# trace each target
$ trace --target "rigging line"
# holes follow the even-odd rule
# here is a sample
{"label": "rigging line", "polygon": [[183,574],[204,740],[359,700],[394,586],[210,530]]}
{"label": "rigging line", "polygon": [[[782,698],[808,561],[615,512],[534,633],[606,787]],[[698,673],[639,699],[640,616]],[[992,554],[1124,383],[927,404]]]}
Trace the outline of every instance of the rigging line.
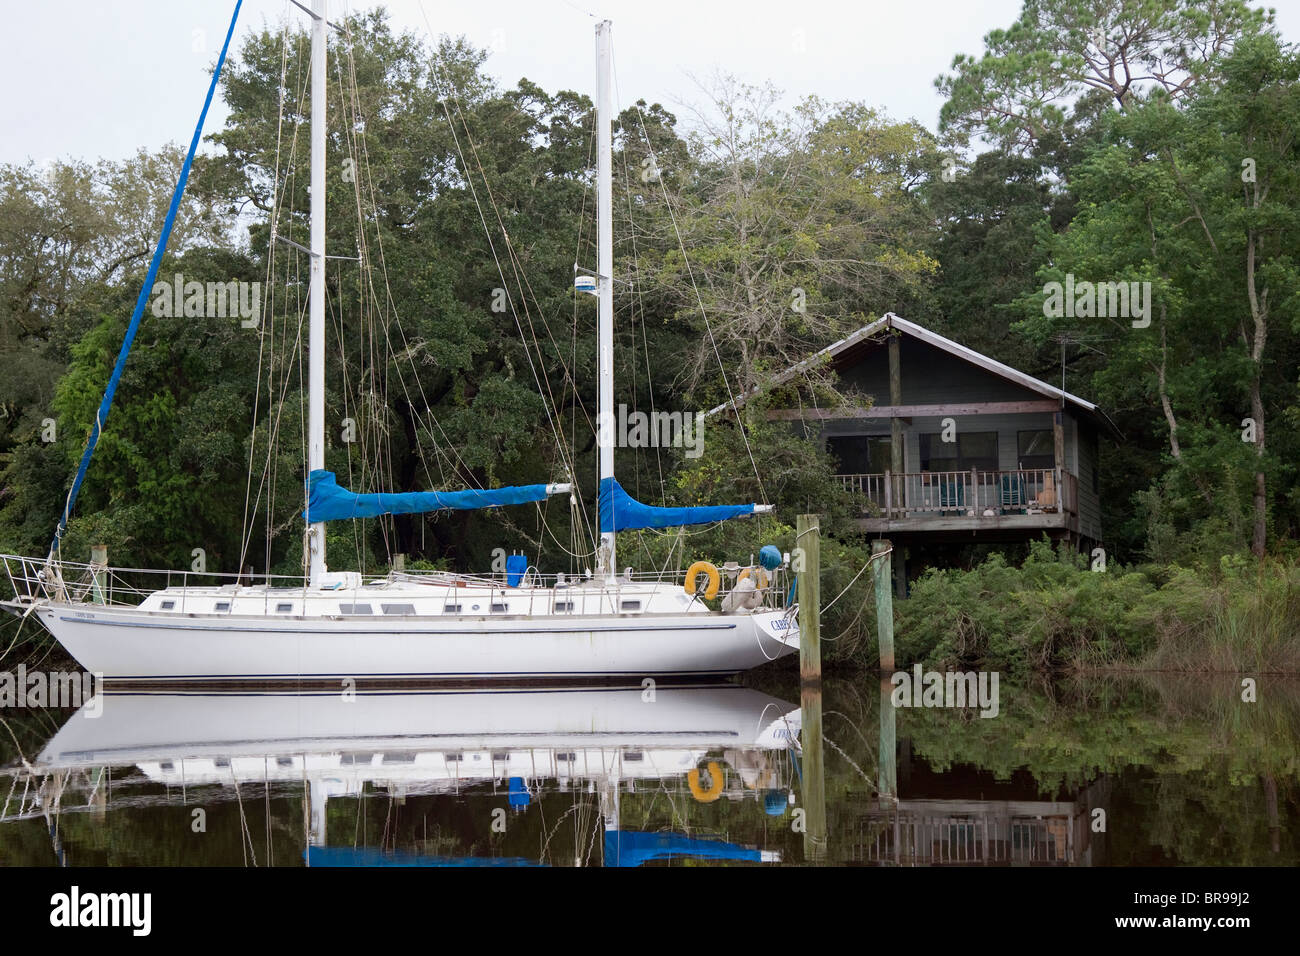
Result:
{"label": "rigging line", "polygon": [[[635,341],[636,311],[639,304],[641,313],[642,350],[644,355],[647,379],[647,391],[651,408],[652,422],[656,413],[654,393],[654,384],[650,366],[649,348],[645,328],[646,324],[644,298],[640,283],[639,260],[630,184],[628,151],[626,141],[622,151],[626,201],[629,227],[628,232],[632,252],[634,275],[632,308],[633,336]],[[667,505],[661,448],[657,442],[654,447],[659,481],[659,494],[661,506]],[[614,74],[614,97],[616,108],[621,99],[621,92],[618,87],[617,72]],[[635,403],[635,361],[633,375]]]}
{"label": "rigging line", "polygon": [[[256,432],[261,396],[263,363],[267,349],[267,339],[263,334],[263,329],[274,314],[274,257],[268,247],[265,287],[267,291],[263,304],[262,325],[259,329],[258,365],[252,415],[243,517],[241,524],[241,546],[239,566],[242,570],[252,535],[245,536],[249,529],[249,511],[251,495]],[[272,180],[271,217],[273,221],[280,200],[279,183],[281,150],[283,139],[283,123],[285,87],[287,77],[288,21],[286,16],[281,34],[281,60],[280,81],[278,89],[276,146]]]}
{"label": "rigging line", "polygon": [[[345,32],[348,39],[349,76],[351,80],[352,114],[355,123],[362,126],[360,137],[362,154],[358,164],[365,177],[371,193],[371,207],[377,209],[377,199],[374,194],[374,180],[368,158],[368,149],[364,136],[363,118],[360,110],[358,87],[356,81],[354,48],[349,21]],[[472,471],[454,450],[454,446],[443,432],[447,445],[452,447],[457,461],[452,461],[445,448],[438,443],[431,429],[420,421],[420,413],[398,364],[398,380],[418,429],[422,426],[433,440],[435,452],[449,463],[458,475],[464,470],[467,485],[475,486],[479,484]],[[374,285],[373,273],[364,226],[365,218],[360,209],[360,179],[356,179],[354,189],[357,201],[359,229],[358,238],[366,279],[365,286],[369,288],[372,297],[377,303],[380,297]],[[396,309],[387,275],[382,236],[377,220],[375,227],[387,304],[389,308]],[[423,443],[417,441],[415,451],[430,484],[434,483],[428,460],[425,456]],[[427,413],[441,433],[441,426],[433,415],[418,375],[416,374],[416,385]],[[387,353],[391,357],[396,357],[391,338],[388,333],[388,321],[382,323]],[[413,353],[399,322],[398,329],[403,338],[404,354],[410,359]],[[439,459],[438,468],[443,484],[446,484],[446,474]],[[353,140],[350,148],[354,158],[358,158]],[[372,321],[371,343],[374,338]],[[372,352],[372,367],[376,364]],[[376,468],[383,467],[377,461]]]}
{"label": "rigging line", "polygon": [[[459,136],[456,132],[444,97],[441,104],[447,117],[458,152],[466,168],[466,181],[470,188],[498,273],[507,292],[507,300],[518,331],[525,344],[525,353],[539,393],[551,432],[556,441],[557,449],[562,461],[568,467],[568,475],[571,479],[575,477],[575,469],[566,457],[560,432],[552,412],[554,397],[548,383],[544,386],[531,350],[527,348],[527,339],[524,335],[523,326],[514,303],[513,297],[509,295],[509,290],[496,248],[481,205],[473,179],[459,142]],[[444,75],[457,106],[457,110],[466,133],[467,140],[473,153],[495,214],[509,250],[510,244],[509,236],[492,195],[485,171],[472,138],[469,133],[469,128],[460,105],[459,98],[449,78]],[[523,283],[519,282],[517,263],[511,253],[512,269],[516,274],[516,283],[523,293]],[[531,317],[528,312],[526,294],[520,298],[527,318],[532,331]],[[533,335],[534,344],[541,358],[541,351],[534,330]],[[585,505],[582,513],[585,521]],[[546,401],[549,395],[550,402]]]}
{"label": "rigging line", "polygon": [[[429,434],[434,442],[435,450],[446,458],[457,474],[463,469],[465,483],[472,487],[481,487],[472,469],[464,461],[433,413],[422,383],[417,372],[414,377],[425,411],[443,437],[455,458],[454,463],[429,429]],[[396,305],[388,278],[382,232],[376,215],[375,228],[376,240],[385,292],[385,304],[392,312],[396,313]],[[363,126],[360,135],[362,163],[370,193],[371,207],[377,211],[378,205]],[[354,116],[360,117],[358,86],[356,81],[354,47],[349,21],[347,30],[349,67],[354,99]],[[402,339],[403,353],[408,357],[414,373],[414,353],[399,320],[396,327]],[[414,417],[419,420],[418,409],[410,396],[410,392],[399,366],[398,379]],[[432,483],[432,475],[421,443],[416,442],[416,452],[424,468],[427,479]],[[378,294],[373,285],[373,269],[367,268],[368,284],[374,297],[378,301]],[[392,344],[388,329],[388,322],[384,321],[382,325],[388,349],[392,354]],[[364,230],[360,230],[364,259],[369,263]]]}
{"label": "rigging line", "polygon": [[237,0],[227,33],[211,79],[206,97],[164,221],[160,237],[135,305],[121,348],[101,401],[88,441],[68,495],[50,547],[49,559],[61,556],[61,543],[92,457],[112,406],[112,402],[154,284],[183,196],[193,162],[202,134],[203,125],[216,90],[243,0]]}
{"label": "rigging line", "polygon": [[[491,186],[480,158],[463,110],[458,93],[448,74],[444,72],[443,78],[447,85],[448,91],[456,105],[457,112],[461,119],[461,124],[465,131],[466,139],[472,152],[496,219],[501,230],[511,262],[512,270],[521,293],[521,300],[535,347],[540,359],[542,355],[527,304],[527,294],[532,292],[530,284],[527,283],[526,276],[521,281],[519,261],[513,251],[512,243],[491,190]],[[504,285],[507,285],[491,233],[488,227],[468,163],[460,143],[460,138],[456,131],[444,97],[441,102],[452,133],[455,144],[466,174],[466,182],[474,199],[481,222],[500,277]],[[543,401],[549,423],[563,459],[563,444],[554,423],[551,406],[544,402],[549,394],[551,401],[551,405],[555,405],[553,394],[550,389],[548,380],[544,389],[531,354],[526,347],[525,351],[541,397]],[[507,287],[507,298],[520,335],[524,338],[522,325]],[[420,6],[428,31],[432,37],[433,32],[421,1]],[[435,56],[434,62],[441,72],[441,61]],[[569,467],[569,474],[573,475],[573,466],[566,461]],[[552,343],[558,348],[552,335]],[[527,342],[525,337],[525,347]]]}
{"label": "rigging line", "polygon": [[[259,349],[258,394],[261,390],[261,368],[264,355],[267,379],[268,421],[267,433],[270,440],[272,430],[270,418],[274,407],[277,434],[279,421],[283,408],[283,393],[274,406],[274,372],[276,361],[275,314],[275,272],[276,254],[275,243],[268,242],[268,286],[267,309],[269,326],[262,337]],[[265,572],[269,574],[271,567],[271,526],[276,476],[271,470],[273,444],[268,444],[267,463],[259,480],[257,494],[252,503],[252,517],[246,518],[242,535],[240,565],[241,569],[252,541],[256,511],[269,481],[267,521],[266,528],[267,538],[263,556]],[[296,179],[291,157],[296,155],[299,129],[296,124],[290,144],[290,158],[285,177],[285,188],[280,188],[280,161],[282,153],[282,119],[283,109],[281,105],[277,134],[276,160],[273,172],[275,187],[270,218],[272,233],[276,231],[287,193],[291,200]],[[250,441],[249,483],[251,487],[253,457],[256,451],[257,427],[259,401],[254,407]],[[298,103],[305,94],[305,79],[299,66]],[[282,64],[281,104],[287,78]],[[282,48],[282,56],[287,62],[287,43]],[[286,288],[290,262],[286,257]],[[283,338],[288,323],[284,321],[281,325]]]}
{"label": "rigging line", "polygon": [[[761,476],[748,439],[747,431],[735,400],[735,396],[717,345],[707,314],[686,250],[681,232],[662,176],[659,176],[660,186],[688,276],[718,364],[746,451],[754,471],[761,497],[766,501],[767,497]],[[657,157],[645,126],[644,116],[639,105],[635,105],[642,134],[653,163],[658,168]]]}
{"label": "rigging line", "polygon": [[864,565],[844,589],[841,590],[832,601],[821,609],[824,612],[829,610],[852,586],[865,571],[875,562],[880,559],[893,553],[893,548],[872,555]]}
{"label": "rigging line", "polygon": [[[267,353],[266,366],[268,389],[268,412],[267,430],[268,434],[267,459],[252,506],[254,516],[261,501],[263,489],[267,490],[266,538],[264,560],[266,573],[270,574],[273,531],[273,509],[277,479],[274,455],[292,364],[284,367],[284,382],[277,401],[274,394],[274,378],[276,347],[274,329],[275,313],[269,301],[274,294],[274,281],[267,299],[271,326],[264,339]],[[276,233],[286,194],[291,202],[297,181],[295,160],[301,123],[295,123],[286,166],[284,189],[279,187],[283,105],[281,108],[281,122],[277,132],[277,156],[273,174],[276,185],[270,218],[272,233]],[[300,107],[306,93],[307,76],[303,74],[300,49],[302,38],[299,34],[295,63],[298,75],[298,90],[297,101]],[[241,569],[252,539],[253,523],[248,521],[241,536],[244,540],[241,546]],[[251,461],[256,448],[257,428],[257,409],[255,405],[252,431],[250,437],[250,483],[252,474]],[[268,273],[273,275],[277,252],[274,242],[268,243]],[[299,319],[295,350],[301,346],[302,323],[305,313],[299,291]],[[291,265],[298,262],[297,254],[285,260],[285,285],[288,289]],[[288,321],[281,322],[281,353],[287,349],[284,338],[287,334]],[[287,47],[282,47],[283,56],[287,61]],[[290,209],[289,228],[293,224]],[[259,363],[263,352],[259,348]]]}

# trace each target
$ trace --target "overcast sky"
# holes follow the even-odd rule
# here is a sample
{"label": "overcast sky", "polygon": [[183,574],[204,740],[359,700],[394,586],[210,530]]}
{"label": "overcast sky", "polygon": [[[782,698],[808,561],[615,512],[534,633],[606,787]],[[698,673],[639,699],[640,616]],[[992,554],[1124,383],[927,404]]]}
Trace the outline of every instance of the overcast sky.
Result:
{"label": "overcast sky", "polygon": [[[957,52],[981,54],[983,33],[1013,23],[1022,0],[859,0],[456,0],[391,0],[385,4],[398,28],[466,36],[477,45],[494,50],[486,68],[507,87],[525,76],[549,91],[574,89],[594,95],[593,13],[612,20],[620,106],[642,97],[678,109],[703,98],[690,75],[706,78],[719,69],[751,82],[771,81],[793,99],[813,92],[829,100],[856,99],[884,108],[895,119],[914,118],[933,130],[941,102],[932,85]],[[187,144],[234,4],[232,0],[43,0],[7,5],[4,30],[0,32],[0,162],[62,158],[125,157],[141,147],[155,149],[169,140]],[[267,24],[307,20],[288,0],[244,0],[236,39]],[[1275,3],[1284,37],[1300,40],[1300,0]],[[379,5],[358,0],[330,0],[331,16]],[[204,132],[220,128],[227,111],[216,102]]]}

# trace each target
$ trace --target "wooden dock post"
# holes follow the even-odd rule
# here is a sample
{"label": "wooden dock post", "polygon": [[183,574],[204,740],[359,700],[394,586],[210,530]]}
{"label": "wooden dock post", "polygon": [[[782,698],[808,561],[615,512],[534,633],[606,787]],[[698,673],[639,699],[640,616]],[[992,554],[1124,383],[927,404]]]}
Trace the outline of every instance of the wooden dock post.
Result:
{"label": "wooden dock post", "polygon": [[797,578],[798,617],[800,633],[800,682],[820,685],[821,677],[820,644],[820,540],[819,515],[804,514],[797,517],[797,532],[795,547],[802,558],[800,570],[796,571]]}
{"label": "wooden dock post", "polygon": [[895,662],[893,638],[893,613],[891,557],[888,552],[893,548],[891,542],[886,539],[878,539],[872,543],[873,565],[872,569],[875,592],[880,671],[887,676],[895,670]]}
{"label": "wooden dock post", "polygon": [[102,544],[92,546],[91,550],[92,580],[93,603],[106,604],[107,554],[107,546]]}

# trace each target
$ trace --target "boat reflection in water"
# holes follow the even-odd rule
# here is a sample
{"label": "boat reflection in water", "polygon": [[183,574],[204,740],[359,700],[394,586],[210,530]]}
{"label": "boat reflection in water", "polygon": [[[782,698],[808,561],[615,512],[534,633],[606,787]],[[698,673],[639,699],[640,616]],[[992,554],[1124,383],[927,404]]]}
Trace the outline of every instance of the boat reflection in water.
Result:
{"label": "boat reflection in water", "polygon": [[[342,694],[109,692],[72,716],[24,771],[32,799],[19,809],[19,817],[108,809],[137,794],[146,803],[178,796],[190,806],[239,802],[239,820],[265,789],[268,818],[273,794],[302,803],[296,857],[313,866],[539,865],[555,863],[616,866],[673,858],[769,861],[781,854],[725,841],[710,824],[689,833],[645,827],[647,814],[638,812],[638,826],[625,825],[620,813],[627,794],[664,791],[673,805],[749,800],[755,817],[785,813],[798,763],[800,710],[788,702],[735,685],[662,687],[358,692]],[[482,837],[443,838],[436,848],[364,845],[350,825],[328,842],[326,809],[331,800],[380,796],[404,805],[408,798],[439,797],[470,803],[477,796],[495,834],[518,827],[533,812],[544,828],[557,827],[554,811],[542,802],[568,799],[556,809],[588,829],[569,840],[576,850],[522,854],[517,840],[510,853],[499,840],[484,855]],[[441,802],[431,807],[439,830],[456,811]],[[104,781],[107,767],[113,769],[111,795]]]}

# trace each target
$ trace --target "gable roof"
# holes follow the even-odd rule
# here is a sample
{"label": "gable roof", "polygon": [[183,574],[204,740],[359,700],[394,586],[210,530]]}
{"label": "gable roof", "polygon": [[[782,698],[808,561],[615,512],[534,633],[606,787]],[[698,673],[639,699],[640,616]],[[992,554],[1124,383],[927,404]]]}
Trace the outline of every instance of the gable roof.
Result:
{"label": "gable roof", "polygon": [[[775,376],[768,387],[784,384],[813,368],[856,351],[855,347],[876,345],[875,337],[892,329],[942,350],[1004,379],[1037,393],[1073,406],[1086,417],[1105,427],[1118,438],[1122,438],[1122,433],[1097,405],[986,356],[954,341],[891,313],[887,313],[881,317]],[[760,392],[756,386],[737,398],[734,403],[739,406]],[[727,409],[733,403],[727,402],[706,412],[706,418]]]}

